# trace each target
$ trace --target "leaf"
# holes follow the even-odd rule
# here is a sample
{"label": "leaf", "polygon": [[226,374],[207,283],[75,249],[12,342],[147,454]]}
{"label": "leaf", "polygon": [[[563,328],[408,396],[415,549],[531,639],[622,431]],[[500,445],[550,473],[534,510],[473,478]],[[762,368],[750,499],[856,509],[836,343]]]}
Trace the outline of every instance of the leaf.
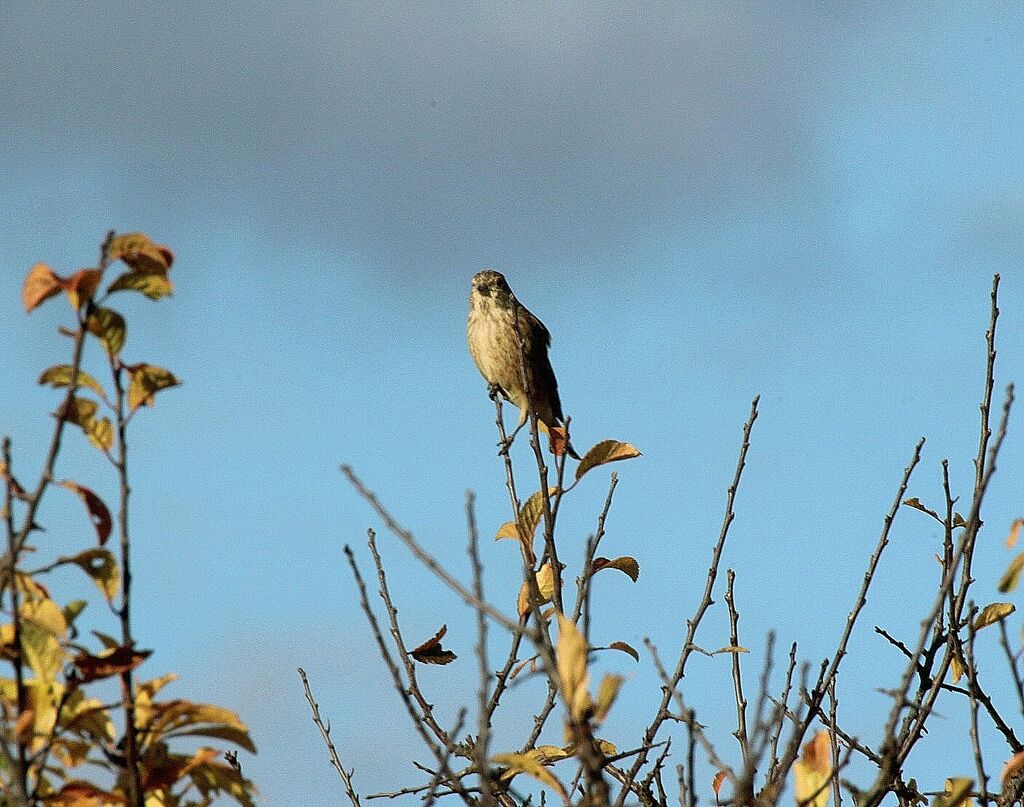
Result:
{"label": "leaf", "polygon": [[28,598],[22,603],[21,610],[22,619],[34,625],[52,636],[59,638],[63,637],[67,630],[67,622],[62,608],[50,598]]}
{"label": "leaf", "polygon": [[719,794],[722,786],[729,772],[723,769],[716,772],[712,780],[712,788],[717,798]]}
{"label": "leaf", "polygon": [[803,748],[802,758],[794,764],[795,793],[796,803],[808,807],[825,807],[829,800],[831,789],[827,784],[832,772],[832,762],[831,739],[828,731],[822,729]]}
{"label": "leaf", "polygon": [[953,683],[958,683],[964,674],[964,667],[958,656],[954,655],[951,660],[951,672]]}
{"label": "leaf", "polygon": [[1010,549],[1014,548],[1018,541],[1023,526],[1024,528],[1024,518],[1017,518],[1013,522],[1005,542],[1006,549]]}
{"label": "leaf", "polygon": [[728,645],[712,652],[711,655],[722,654],[730,654],[750,653],[749,649],[736,645]]}
{"label": "leaf", "polygon": [[146,364],[138,364],[130,368],[131,381],[128,392],[129,410],[133,411],[142,406],[152,406],[155,393],[163,389],[179,385],[180,381],[173,373],[159,366]]}
{"label": "leaf", "polygon": [[[550,602],[553,596],[555,585],[553,568],[550,563],[545,563],[534,576],[542,599],[536,604],[540,606]],[[521,618],[532,610],[530,599],[530,586],[525,579],[521,586],[517,603],[518,613]]]}
{"label": "leaf", "polygon": [[247,729],[226,725],[212,725],[193,729],[173,732],[163,735],[167,737],[180,737],[191,736],[206,737],[223,740],[230,742],[254,754],[258,751]]}
{"label": "leaf", "polygon": [[996,602],[985,606],[976,618],[973,627],[976,631],[993,624],[1011,614],[1015,611],[1015,606],[1011,603],[1000,603]]}
{"label": "leaf", "polygon": [[151,300],[158,300],[165,296],[171,296],[173,292],[173,284],[164,274],[156,273],[142,273],[129,271],[117,278],[107,289],[108,293],[124,290],[139,292]]}
{"label": "leaf", "polygon": [[66,292],[72,308],[78,312],[93,296],[101,278],[101,271],[94,269],[80,269],[68,278],[62,281],[62,286]]}
{"label": "leaf", "polygon": [[963,805],[973,805],[971,794],[974,783],[973,779],[965,777],[946,778],[945,785],[945,791],[943,795],[936,796],[933,802],[934,807],[959,807]]}
{"label": "leaf", "polygon": [[114,238],[109,245],[107,255],[109,261],[121,260],[130,267],[133,271],[141,273],[167,273],[174,260],[173,252],[167,246],[156,244],[146,234],[139,232],[123,234]]}
{"label": "leaf", "polygon": [[492,763],[503,766],[516,773],[524,773],[531,776],[558,793],[565,803],[569,803],[569,797],[563,784],[543,765],[535,754],[525,753],[506,753],[492,756]]}
{"label": "leaf", "polygon": [[124,344],[126,336],[126,324],[122,315],[112,309],[101,307],[91,313],[86,323],[88,331],[100,339],[111,357],[116,357],[120,352]]}
{"label": "leaf", "polygon": [[105,504],[94,491],[71,480],[64,480],[59,485],[77,494],[85,504],[90,518],[97,533],[98,542],[101,547],[106,543],[112,530],[112,518],[109,510]]}
{"label": "leaf", "polygon": [[636,582],[640,572],[639,565],[635,558],[627,556],[623,556],[612,560],[602,557],[594,558],[592,568],[595,573],[605,568],[611,568],[620,570]]}
{"label": "leaf", "polygon": [[108,451],[112,448],[114,439],[114,431],[112,422],[108,417],[102,417],[104,418],[91,420],[83,430],[90,442],[99,449],[104,451]]}
{"label": "leaf", "polygon": [[27,314],[48,299],[60,293],[63,288],[61,278],[48,266],[42,263],[37,263],[31,269],[24,281],[22,295],[22,301]]}
{"label": "leaf", "polygon": [[447,630],[447,625],[443,625],[434,636],[410,651],[410,655],[416,660],[425,664],[446,665],[458,658],[454,652],[442,648],[441,641]]}
{"label": "leaf", "polygon": [[638,651],[628,644],[622,641],[615,641],[609,644],[609,648],[618,650],[632,656],[638,663],[640,659]]}
{"label": "leaf", "polygon": [[1005,765],[1000,775],[1000,782],[1005,786],[1011,776],[1019,775],[1024,769],[1024,751],[1016,753]]}
{"label": "leaf", "polygon": [[103,651],[97,656],[83,651],[73,658],[73,662],[79,674],[79,678],[82,683],[86,683],[120,674],[136,668],[147,658],[152,654],[152,650],[135,650],[125,645],[115,648]]}
{"label": "leaf", "polygon": [[78,780],[71,780],[64,784],[59,790],[44,797],[45,807],[109,807],[107,805],[124,804],[124,795],[103,790],[89,782]]}
{"label": "leaf", "polygon": [[605,440],[592,447],[585,455],[578,465],[575,476],[576,480],[580,479],[592,468],[612,462],[641,456],[641,452],[630,444],[612,440]]}
{"label": "leaf", "polygon": [[926,506],[917,497],[913,497],[904,500],[901,504],[918,510],[929,515],[941,523],[944,523],[937,513]]}
{"label": "leaf", "polygon": [[1007,593],[1015,589],[1018,584],[1021,573],[1024,568],[1024,551],[1013,559],[1000,579],[997,588],[1000,593]]}
{"label": "leaf", "polygon": [[100,548],[93,548],[72,556],[60,558],[62,562],[71,563],[79,566],[95,583],[108,602],[112,602],[120,587],[120,575],[118,566],[113,555],[109,550]]}
{"label": "leaf", "polygon": [[66,421],[77,425],[85,431],[94,418],[98,408],[98,403],[92,400],[75,396],[59,409],[57,416]]}
{"label": "leaf", "polygon": [[[72,372],[73,368],[69,365],[57,365],[49,368],[41,374],[38,381],[40,385],[48,384],[55,388],[61,388],[70,386],[72,379]],[[92,376],[83,370],[79,370],[77,374],[77,382],[76,386],[91,389],[101,396],[105,397],[105,391],[99,382]]]}
{"label": "leaf", "polygon": [[64,605],[63,610],[63,614],[66,622],[70,627],[77,618],[84,610],[88,606],[88,601],[83,599],[77,599],[71,601]]}
{"label": "leaf", "polygon": [[953,528],[967,528],[967,522],[960,513],[954,511],[952,524]]}
{"label": "leaf", "polygon": [[625,676],[605,673],[599,686],[597,698],[594,711],[594,720],[601,723],[606,717],[617,696],[620,688],[625,679]]}
{"label": "leaf", "polygon": [[587,642],[573,622],[562,614],[558,614],[559,636],[556,648],[556,664],[563,697],[573,719],[580,721],[585,719],[592,706],[588,690],[589,677],[587,670]]}

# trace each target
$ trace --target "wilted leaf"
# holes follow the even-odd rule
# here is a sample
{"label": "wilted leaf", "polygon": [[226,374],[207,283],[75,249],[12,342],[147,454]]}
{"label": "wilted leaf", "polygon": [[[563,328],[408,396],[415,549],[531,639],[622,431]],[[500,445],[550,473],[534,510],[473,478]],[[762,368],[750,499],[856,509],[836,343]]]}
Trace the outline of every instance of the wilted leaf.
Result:
{"label": "wilted leaf", "polygon": [[972,807],[973,801],[971,794],[974,782],[972,778],[962,777],[946,778],[944,795],[937,796],[933,802],[934,807]]}
{"label": "wilted leaf", "polygon": [[639,652],[629,644],[622,641],[615,641],[609,644],[609,648],[621,651],[633,657],[639,663]]}
{"label": "wilted leaf", "polygon": [[100,548],[93,548],[69,557],[61,558],[62,561],[72,563],[79,566],[93,580],[108,602],[112,602],[119,589],[120,583],[120,576],[119,569],[113,555],[109,550]]}
{"label": "wilted leaf", "polygon": [[[70,386],[72,378],[72,372],[73,368],[69,365],[58,365],[49,368],[42,373],[38,381],[40,385],[48,384],[55,388],[60,388]],[[99,382],[93,376],[80,369],[77,374],[77,386],[91,389],[102,397],[106,394]]]}
{"label": "wilted leaf", "polygon": [[967,528],[967,522],[960,513],[954,511],[953,517],[953,521],[952,526],[955,528]]}
{"label": "wilted leaf", "polygon": [[126,324],[122,315],[112,309],[101,307],[93,311],[86,323],[89,331],[100,339],[111,357],[118,356],[124,344],[126,336]]}
{"label": "wilted leaf", "polygon": [[1000,782],[1005,785],[1011,776],[1019,775],[1024,769],[1024,751],[1016,753],[1005,765],[1000,775]]}
{"label": "wilted leaf", "polygon": [[446,665],[458,658],[454,652],[442,648],[441,641],[447,630],[447,626],[443,625],[434,636],[421,644],[409,653],[416,660],[425,664]]}
{"label": "wilted leaf", "polygon": [[151,654],[152,650],[135,650],[126,645],[103,651],[98,656],[83,652],[74,657],[73,661],[82,682],[86,683],[119,674],[134,669],[143,663]]}
{"label": "wilted leaf", "polygon": [[1024,518],[1018,518],[1013,521],[1007,537],[1005,543],[1007,549],[1012,549],[1017,544],[1021,531],[1022,527],[1024,527]]}
{"label": "wilted leaf", "polygon": [[586,640],[571,620],[559,613],[558,617],[559,629],[559,636],[556,648],[556,664],[564,700],[572,717],[577,720],[583,719],[590,710],[591,704],[588,688],[587,656],[588,652]]}
{"label": "wilted leaf", "polygon": [[[537,604],[538,606],[550,602],[553,596],[555,587],[555,578],[553,568],[550,563],[546,563],[535,574],[536,583],[542,599]],[[519,616],[522,617],[531,611],[530,588],[528,582],[524,580],[521,587],[517,603]]]}
{"label": "wilted leaf", "polygon": [[594,712],[594,719],[599,722],[603,721],[606,717],[625,679],[624,676],[606,673],[602,678],[598,691]]}
{"label": "wilted leaf", "polygon": [[531,665],[531,672],[536,672],[538,657],[534,656],[531,658],[523,660],[516,665],[510,673],[509,680],[514,680],[522,671],[527,665]]}
{"label": "wilted leaf", "polygon": [[712,652],[711,655],[722,654],[729,654],[750,653],[749,649],[736,645],[728,645]]}
{"label": "wilted leaf", "polygon": [[942,520],[935,511],[929,508],[921,502],[919,498],[914,497],[903,500],[902,504],[909,507],[916,509],[929,515],[938,521],[942,522]]}
{"label": "wilted leaf", "polygon": [[976,618],[973,626],[976,631],[993,624],[1011,614],[1015,611],[1015,606],[1010,603],[991,603],[983,608]]}
{"label": "wilted leaf", "polygon": [[524,753],[507,753],[495,755],[492,759],[492,763],[503,766],[516,773],[526,773],[557,792],[567,804],[569,800],[566,789],[558,779],[541,763],[536,754]]}
{"label": "wilted leaf", "polygon": [[50,267],[42,263],[36,263],[25,278],[23,287],[22,300],[26,313],[30,312],[43,302],[59,293],[63,288],[61,279],[53,271]]}
{"label": "wilted leaf", "polygon": [[717,798],[719,794],[723,783],[728,775],[728,770],[718,770],[712,780],[712,788]]}
{"label": "wilted leaf", "polygon": [[103,546],[108,539],[112,529],[112,518],[109,510],[105,504],[94,491],[71,480],[65,480],[59,485],[77,494],[85,504],[91,521],[96,530],[99,545]]}
{"label": "wilted leaf", "polygon": [[84,610],[88,606],[88,601],[83,599],[77,599],[66,603],[63,608],[64,619],[69,626],[73,624],[77,618]]}
{"label": "wilted leaf", "polygon": [[1000,579],[998,583],[998,590],[1002,593],[1007,593],[1015,589],[1019,581],[1022,570],[1024,570],[1024,553],[1020,553],[1013,559]]}
{"label": "wilted leaf", "polygon": [[568,436],[565,427],[561,426],[553,426],[548,428],[549,444],[551,453],[556,457],[560,457],[565,454],[569,446]]}
{"label": "wilted leaf", "polygon": [[167,754],[155,760],[150,761],[145,767],[145,775],[143,783],[144,790],[150,792],[163,790],[171,787],[194,769],[218,757],[220,753],[212,748],[201,748],[192,755]]}
{"label": "wilted leaf", "polygon": [[641,455],[640,451],[630,444],[612,440],[605,440],[595,445],[584,455],[577,468],[575,477],[578,481],[592,468],[612,462],[633,458]]}
{"label": "wilted leaf", "polygon": [[128,401],[130,410],[133,411],[140,406],[152,406],[155,393],[163,389],[179,385],[180,381],[169,371],[159,366],[146,364],[138,364],[129,368],[131,381],[128,392]]}
{"label": "wilted leaf", "polygon": [[173,284],[164,274],[156,273],[142,273],[131,271],[123,274],[114,281],[107,289],[108,293],[124,290],[135,291],[154,301],[166,296],[170,296],[173,291]]}
{"label": "wilted leaf", "polygon": [[623,556],[610,561],[608,558],[600,557],[594,558],[592,568],[594,572],[607,568],[617,569],[623,572],[636,583],[640,572],[639,565],[635,558],[627,556]]}
{"label": "wilted leaf", "polygon": [[144,233],[137,232],[123,234],[114,238],[109,246],[108,253],[108,258],[112,261],[120,259],[130,267],[133,271],[141,273],[166,273],[172,264],[174,256],[169,247],[155,243]]}
{"label": "wilted leaf", "polygon": [[954,655],[951,660],[951,671],[953,683],[958,683],[964,674],[964,667],[958,656]]}
{"label": "wilted leaf", "polygon": [[123,795],[103,790],[89,782],[73,780],[64,784],[59,790],[44,797],[42,802],[48,807],[107,807],[107,805],[124,804],[125,800]]}
{"label": "wilted leaf", "polygon": [[88,300],[92,297],[101,278],[101,272],[95,269],[80,269],[68,278],[62,281],[62,285],[67,294],[71,307],[76,311],[82,308]]}
{"label": "wilted leaf", "polygon": [[90,442],[99,449],[104,451],[108,451],[112,448],[114,439],[114,431],[112,422],[108,417],[91,420],[83,430]]}
{"label": "wilted leaf", "polygon": [[826,785],[832,772],[832,755],[829,731],[821,730],[803,748],[802,758],[794,764],[795,794],[797,804],[809,807],[825,807],[829,800],[831,788]]}
{"label": "wilted leaf", "polygon": [[58,410],[57,416],[68,422],[77,425],[85,431],[94,418],[98,408],[98,402],[85,398],[74,397]]}

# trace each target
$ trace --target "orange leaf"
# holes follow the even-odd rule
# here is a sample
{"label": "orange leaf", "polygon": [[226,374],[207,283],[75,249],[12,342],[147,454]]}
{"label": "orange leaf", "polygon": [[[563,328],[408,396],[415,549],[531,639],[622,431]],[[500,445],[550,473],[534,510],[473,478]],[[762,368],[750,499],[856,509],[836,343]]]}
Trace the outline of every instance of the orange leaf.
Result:
{"label": "orange leaf", "polygon": [[88,488],[80,485],[71,480],[65,480],[59,484],[77,494],[85,503],[88,513],[97,533],[99,546],[104,546],[112,530],[112,518],[109,510],[105,504],[95,492]]}
{"label": "orange leaf", "polygon": [[446,665],[458,658],[454,652],[442,648],[441,641],[447,630],[447,626],[443,625],[434,636],[410,651],[410,655],[416,660],[425,664]]}
{"label": "orange leaf", "polygon": [[31,311],[43,302],[59,293],[62,289],[62,282],[60,277],[56,275],[50,267],[42,263],[36,263],[26,277],[23,287],[22,300],[26,313]]}
{"label": "orange leaf", "polygon": [[1022,527],[1024,527],[1024,519],[1018,517],[1012,524],[1005,543],[1007,549],[1012,549],[1017,544]]}
{"label": "orange leaf", "polygon": [[172,250],[168,246],[156,244],[146,235],[142,233],[128,233],[115,237],[109,246],[108,257],[111,261],[116,260],[121,260],[135,272],[165,274],[173,263],[174,257]]}
{"label": "orange leaf", "polygon": [[1005,784],[1011,776],[1019,774],[1024,770],[1024,750],[1015,754],[1005,765],[1000,776],[1000,782]]}
{"label": "orange leaf", "polygon": [[620,641],[615,641],[609,644],[609,648],[618,650],[632,656],[639,663],[639,654],[636,649],[627,643]]}
{"label": "orange leaf", "polygon": [[716,796],[718,796],[722,786],[728,774],[728,770],[719,770],[714,776],[712,782],[712,789]]}
{"label": "orange leaf", "polygon": [[80,269],[68,278],[62,281],[62,285],[67,294],[72,308],[77,311],[83,307],[88,300],[92,297],[101,278],[101,271],[94,269]]}
{"label": "orange leaf", "polygon": [[124,645],[104,652],[97,656],[84,652],[74,658],[74,664],[78,671],[80,682],[85,683],[119,674],[136,668],[147,658],[151,655],[152,650],[134,650]]}
{"label": "orange leaf", "polygon": [[49,807],[103,807],[110,804],[125,804],[126,800],[123,795],[106,791],[88,782],[82,781],[69,781],[62,786],[60,790],[43,797],[44,803]]}

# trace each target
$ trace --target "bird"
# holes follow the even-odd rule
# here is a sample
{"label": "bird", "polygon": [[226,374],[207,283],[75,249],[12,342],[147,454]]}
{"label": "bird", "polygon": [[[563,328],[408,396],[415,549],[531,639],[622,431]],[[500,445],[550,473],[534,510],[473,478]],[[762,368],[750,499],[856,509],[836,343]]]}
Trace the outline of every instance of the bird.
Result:
{"label": "bird", "polygon": [[[492,268],[476,273],[471,282],[467,336],[469,350],[493,398],[499,394],[519,409],[519,421],[509,443],[523,427],[532,411],[551,437],[552,453],[560,454],[552,430],[564,427],[565,420],[559,395],[557,381],[548,356],[551,337],[549,331],[537,317],[518,301],[504,276]],[[563,450],[574,458],[581,459],[567,438]]]}

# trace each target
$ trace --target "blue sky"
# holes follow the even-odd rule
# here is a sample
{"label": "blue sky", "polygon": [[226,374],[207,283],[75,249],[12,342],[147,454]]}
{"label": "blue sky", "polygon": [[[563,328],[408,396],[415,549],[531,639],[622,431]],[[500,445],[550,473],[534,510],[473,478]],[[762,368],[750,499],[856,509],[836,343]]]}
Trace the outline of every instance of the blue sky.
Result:
{"label": "blue sky", "polygon": [[[422,758],[364,627],[340,548],[350,542],[365,565],[365,528],[381,526],[336,470],[349,462],[434,553],[465,575],[463,494],[475,489],[485,535],[508,518],[490,401],[464,346],[465,300],[473,273],[494,266],[553,333],[552,357],[578,447],[612,436],[637,444],[645,456],[623,467],[604,551],[637,556],[643,573],[635,586],[619,574],[600,581],[596,640],[653,638],[670,657],[698,600],[751,397],[763,399],[725,563],[735,569],[751,678],[768,628],[813,661],[832,651],[914,441],[929,437],[910,493],[936,502],[943,456],[963,497],[972,478],[991,274],[1004,275],[997,389],[1016,377],[1024,351],[1020,269],[1024,240],[1024,19],[1016,4],[672,4],[149,4],[140,6],[9,3],[0,13],[0,245],[0,431],[13,435],[17,462],[38,467],[55,393],[34,386],[40,369],[63,360],[59,304],[24,317],[19,300],[23,273],[39,259],[64,272],[90,263],[105,229],[143,230],[176,250],[174,299],[124,303],[130,327],[126,357],[170,366],[185,382],[137,419],[133,442],[138,636],[156,652],[143,672],[181,671],[178,693],[235,707],[251,724],[261,753],[243,763],[272,804],[335,804],[341,794],[308,716],[294,667],[304,665],[362,792],[419,781],[408,760]],[[870,626],[910,636],[927,601],[938,534],[920,513],[903,511],[840,683],[840,715],[867,743],[877,739],[899,663]],[[445,621],[459,666],[423,670],[421,679],[450,721],[462,681],[473,681],[471,618],[389,536],[380,538],[409,638],[429,636]],[[995,581],[1009,557],[1000,542],[1019,509],[1023,447],[1012,432],[991,493],[976,596],[995,600]],[[732,759],[727,659],[695,659],[685,693]],[[600,666],[631,675],[605,734],[624,745],[647,720],[658,690],[648,662],[601,658]],[[961,703],[948,703],[924,747],[941,750],[949,769],[918,757],[930,777],[972,773]],[[577,557],[606,492],[606,470],[574,491],[563,524],[568,557]],[[69,438],[61,471],[113,498],[115,487],[100,456]],[[507,544],[485,544],[493,600],[512,609],[519,563]],[[90,540],[79,511],[52,493],[43,514],[56,546]],[[533,704],[523,686],[497,736],[516,746]],[[725,615],[713,610],[702,643],[724,645]]]}

